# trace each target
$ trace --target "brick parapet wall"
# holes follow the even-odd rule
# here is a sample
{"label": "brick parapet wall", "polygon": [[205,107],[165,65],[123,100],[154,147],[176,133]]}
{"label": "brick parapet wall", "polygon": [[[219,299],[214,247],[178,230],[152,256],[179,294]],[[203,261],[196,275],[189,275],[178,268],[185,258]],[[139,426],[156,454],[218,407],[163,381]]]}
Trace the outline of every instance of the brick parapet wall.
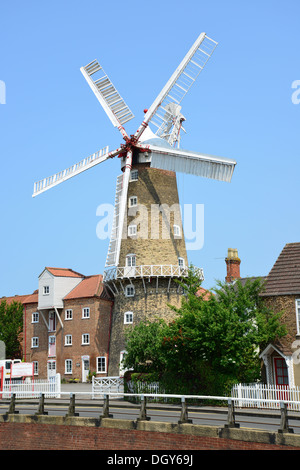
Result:
{"label": "brick parapet wall", "polygon": [[68,417],[13,415],[6,417],[2,415],[0,419],[0,450],[129,450],[133,451],[144,450],[236,450],[300,450],[300,436],[292,434],[282,434],[246,429],[229,429],[188,424],[176,425],[177,424],[144,421],[138,422],[127,420]]}

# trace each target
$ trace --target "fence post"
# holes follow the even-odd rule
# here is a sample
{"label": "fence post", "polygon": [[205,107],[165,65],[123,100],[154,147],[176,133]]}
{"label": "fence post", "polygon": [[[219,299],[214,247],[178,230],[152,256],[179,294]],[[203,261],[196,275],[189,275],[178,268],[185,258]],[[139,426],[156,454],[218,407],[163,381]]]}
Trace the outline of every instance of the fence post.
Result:
{"label": "fence post", "polygon": [[193,421],[190,419],[188,419],[188,414],[187,407],[186,403],[185,398],[183,395],[181,398],[181,414],[179,422],[178,420],[178,424],[190,423],[191,425]]}
{"label": "fence post", "polygon": [[235,418],[234,405],[233,401],[230,398],[228,401],[228,411],[227,424],[225,424],[225,428],[239,428],[240,426],[239,424],[235,422]]}
{"label": "fence post", "polygon": [[44,409],[44,394],[42,393],[40,394],[38,410],[35,414],[36,415],[48,415],[48,411],[47,413]]}
{"label": "fence post", "polygon": [[16,396],[14,392],[11,396],[11,400],[9,406],[9,408],[7,414],[17,414],[20,412],[15,410],[15,400]]}
{"label": "fence post", "polygon": [[75,394],[71,393],[70,394],[70,402],[68,412],[66,415],[66,417],[71,416],[79,416],[79,413],[75,413]]}
{"label": "fence post", "polygon": [[143,395],[141,395],[141,404],[139,418],[137,418],[137,421],[148,421],[152,418],[148,417],[147,418],[146,403],[146,397]]}
{"label": "fence post", "polygon": [[280,405],[281,416],[280,427],[278,430],[278,433],[293,433],[294,431],[293,429],[288,426],[287,406],[287,403],[281,402]]}
{"label": "fence post", "polygon": [[106,393],[104,396],[103,410],[101,418],[113,418],[113,415],[109,413],[109,397]]}

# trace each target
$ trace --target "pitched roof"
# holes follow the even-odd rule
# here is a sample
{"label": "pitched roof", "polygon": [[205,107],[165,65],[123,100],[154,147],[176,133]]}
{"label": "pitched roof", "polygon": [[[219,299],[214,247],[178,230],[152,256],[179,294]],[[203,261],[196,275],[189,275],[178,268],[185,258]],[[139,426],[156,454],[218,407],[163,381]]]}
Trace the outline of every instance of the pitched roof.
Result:
{"label": "pitched roof", "polygon": [[266,279],[264,296],[277,295],[300,294],[300,243],[290,243],[286,244],[268,275]]}
{"label": "pitched roof", "polygon": [[63,300],[67,300],[79,298],[96,297],[94,296],[100,297],[104,299],[110,300],[110,297],[107,292],[103,284],[103,275],[94,275],[92,276],[87,276],[65,296]]}
{"label": "pitched roof", "polygon": [[5,302],[9,305],[13,302],[19,302],[23,304],[24,304],[24,302],[28,296],[29,295],[14,295],[16,296],[5,297],[5,296],[0,298],[0,304],[3,301],[7,301]]}
{"label": "pitched roof", "polygon": [[46,269],[53,275],[57,277],[83,277],[81,278],[85,277],[85,276],[77,272],[72,270],[73,269],[63,268],[48,267],[44,268]]}

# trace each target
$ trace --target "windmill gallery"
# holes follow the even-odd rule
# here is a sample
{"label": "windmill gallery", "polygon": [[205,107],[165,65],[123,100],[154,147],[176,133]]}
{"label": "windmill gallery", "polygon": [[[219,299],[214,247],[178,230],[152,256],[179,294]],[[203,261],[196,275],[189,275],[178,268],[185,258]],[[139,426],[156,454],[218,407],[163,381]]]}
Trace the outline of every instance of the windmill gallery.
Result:
{"label": "windmill gallery", "polygon": [[[181,102],[201,72],[217,46],[215,41],[202,32],[196,40],[184,58],[150,107],[144,111],[144,119],[134,135],[129,136],[123,126],[135,117],[97,60],[93,61],[80,69],[84,77],[112,123],[120,132],[124,142],[115,150],[111,151],[106,147],[65,170],[34,183],[34,197],[55,186],[99,164],[116,157],[120,158],[122,174],[117,177],[112,229],[102,282],[103,288],[113,304],[109,334],[109,366],[105,373],[112,376],[122,374],[120,363],[125,352],[124,332],[126,315],[133,324],[145,319],[150,319],[157,315],[166,319],[172,318],[173,312],[166,304],[180,306],[182,294],[175,280],[187,276],[188,262],[175,173],[180,172],[230,183],[236,162],[232,160],[180,149],[180,136],[185,118],[181,113]],[[64,309],[62,304],[53,309],[61,325],[61,316]],[[36,309],[46,315],[51,305],[40,305]],[[152,223],[148,224],[148,216],[151,212]],[[94,364],[89,364],[90,369],[95,369]],[[198,276],[204,276],[200,268]],[[157,130],[151,131],[151,125]]]}

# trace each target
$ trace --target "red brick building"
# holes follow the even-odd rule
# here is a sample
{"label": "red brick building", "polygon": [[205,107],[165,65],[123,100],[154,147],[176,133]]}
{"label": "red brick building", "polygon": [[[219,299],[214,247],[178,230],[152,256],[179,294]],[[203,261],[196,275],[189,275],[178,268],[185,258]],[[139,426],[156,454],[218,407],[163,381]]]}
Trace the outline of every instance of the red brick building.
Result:
{"label": "red brick building", "polygon": [[76,379],[83,382],[87,380],[89,372],[96,372],[96,376],[106,376],[108,368],[111,315],[113,303],[102,281],[102,275],[85,276],[70,269],[51,268],[46,267],[39,277],[39,288],[33,294],[26,296],[16,296],[5,300],[11,299],[22,302],[24,309],[23,342],[23,356],[25,361],[34,362],[34,370],[36,378],[45,378],[50,375],[58,373],[67,380]]}

